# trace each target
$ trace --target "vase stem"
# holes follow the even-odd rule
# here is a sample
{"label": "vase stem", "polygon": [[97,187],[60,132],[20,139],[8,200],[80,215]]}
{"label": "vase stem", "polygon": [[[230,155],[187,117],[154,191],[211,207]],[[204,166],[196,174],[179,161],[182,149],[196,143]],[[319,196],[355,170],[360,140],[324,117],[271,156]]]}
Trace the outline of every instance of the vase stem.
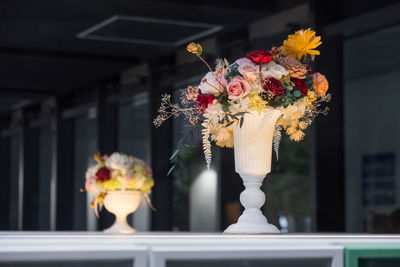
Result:
{"label": "vase stem", "polygon": [[120,215],[116,216],[116,221],[120,223],[127,224],[127,215]]}
{"label": "vase stem", "polygon": [[240,195],[240,201],[245,210],[255,209],[259,209],[262,207],[265,202],[265,195],[260,189],[264,177],[259,176],[255,176],[246,174],[246,178],[244,178],[245,174],[241,174],[245,188],[245,189]]}
{"label": "vase stem", "polygon": [[267,219],[262,213],[260,209],[265,203],[265,195],[260,188],[263,182],[264,176],[259,175],[259,176],[246,173],[239,173],[242,178],[245,189],[240,195],[240,201],[242,205],[245,209],[243,213],[239,218],[237,223],[230,226],[226,229],[224,233],[281,233],[274,225],[268,223]]}

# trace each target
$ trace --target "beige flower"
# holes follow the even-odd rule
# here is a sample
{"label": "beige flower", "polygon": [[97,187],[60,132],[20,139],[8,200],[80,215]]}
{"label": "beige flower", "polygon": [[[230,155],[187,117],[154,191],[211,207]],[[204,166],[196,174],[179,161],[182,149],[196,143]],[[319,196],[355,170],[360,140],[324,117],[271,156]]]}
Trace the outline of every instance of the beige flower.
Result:
{"label": "beige flower", "polygon": [[287,128],[286,133],[290,136],[296,133],[297,131],[297,129],[296,128],[291,126],[292,127]]}
{"label": "beige flower", "polygon": [[226,127],[220,124],[213,124],[215,125],[211,125],[210,130],[211,137],[213,141],[216,141],[216,145],[223,147],[233,148],[234,144],[233,137],[233,125]]}
{"label": "beige flower", "polygon": [[219,135],[217,140],[215,144],[221,147],[233,148],[234,146],[233,130],[228,130],[225,132],[223,132],[223,135]]}
{"label": "beige flower", "polygon": [[329,84],[325,76],[317,72],[313,74],[313,87],[316,93],[320,96],[321,96],[325,95],[329,87]]}
{"label": "beige flower", "polygon": [[299,141],[303,139],[305,135],[303,131],[299,130],[294,133],[290,135],[290,139],[297,142],[298,141]]}
{"label": "beige flower", "polygon": [[306,122],[302,121],[300,122],[299,123],[299,128],[302,130],[306,129],[308,126],[308,124]]}

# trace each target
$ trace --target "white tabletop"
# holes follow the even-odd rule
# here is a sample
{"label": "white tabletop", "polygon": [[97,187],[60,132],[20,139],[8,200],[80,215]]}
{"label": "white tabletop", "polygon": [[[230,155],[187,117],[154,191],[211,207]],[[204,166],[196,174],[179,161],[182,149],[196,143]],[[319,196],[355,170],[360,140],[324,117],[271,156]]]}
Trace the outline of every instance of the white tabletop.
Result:
{"label": "white tabletop", "polygon": [[343,267],[343,251],[345,247],[370,248],[391,248],[400,249],[400,235],[333,234],[292,234],[270,235],[227,235],[219,233],[149,232],[116,235],[99,232],[22,232],[0,232],[0,261],[65,260],[88,260],[93,259],[100,260],[125,259],[134,261],[133,266],[165,267],[168,260],[239,259],[329,259],[332,267]]}

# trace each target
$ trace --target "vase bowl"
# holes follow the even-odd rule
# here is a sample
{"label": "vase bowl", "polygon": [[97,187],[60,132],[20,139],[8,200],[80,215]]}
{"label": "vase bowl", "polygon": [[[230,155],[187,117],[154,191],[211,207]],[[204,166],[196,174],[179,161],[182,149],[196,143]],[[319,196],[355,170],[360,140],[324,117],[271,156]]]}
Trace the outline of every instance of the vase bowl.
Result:
{"label": "vase bowl", "polygon": [[134,233],[137,231],[127,223],[127,216],[131,213],[136,211],[143,197],[141,192],[137,191],[109,191],[104,199],[104,206],[110,213],[114,214],[116,218],[114,224],[110,227],[104,230],[105,233]]}

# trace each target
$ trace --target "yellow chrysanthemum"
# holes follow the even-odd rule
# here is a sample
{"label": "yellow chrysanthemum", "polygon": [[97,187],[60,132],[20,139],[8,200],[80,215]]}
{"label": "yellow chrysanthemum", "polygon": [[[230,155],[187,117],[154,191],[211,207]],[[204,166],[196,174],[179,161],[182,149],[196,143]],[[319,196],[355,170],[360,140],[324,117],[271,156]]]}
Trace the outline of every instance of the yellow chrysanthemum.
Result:
{"label": "yellow chrysanthemum", "polygon": [[315,55],[320,55],[320,51],[314,49],[318,47],[318,46],[322,44],[320,36],[315,36],[316,32],[310,29],[302,30],[297,31],[293,34],[289,35],[287,40],[284,41],[282,48],[285,54],[289,56],[294,57],[300,60],[308,54],[310,55],[312,60],[314,60]]}
{"label": "yellow chrysanthemum", "polygon": [[103,182],[102,185],[103,188],[110,191],[115,190],[121,188],[121,182],[117,180],[110,179],[110,180]]}
{"label": "yellow chrysanthemum", "polygon": [[261,96],[256,93],[250,93],[249,96],[249,102],[248,106],[251,111],[258,111],[256,112],[261,113],[266,110],[267,101],[263,100]]}

